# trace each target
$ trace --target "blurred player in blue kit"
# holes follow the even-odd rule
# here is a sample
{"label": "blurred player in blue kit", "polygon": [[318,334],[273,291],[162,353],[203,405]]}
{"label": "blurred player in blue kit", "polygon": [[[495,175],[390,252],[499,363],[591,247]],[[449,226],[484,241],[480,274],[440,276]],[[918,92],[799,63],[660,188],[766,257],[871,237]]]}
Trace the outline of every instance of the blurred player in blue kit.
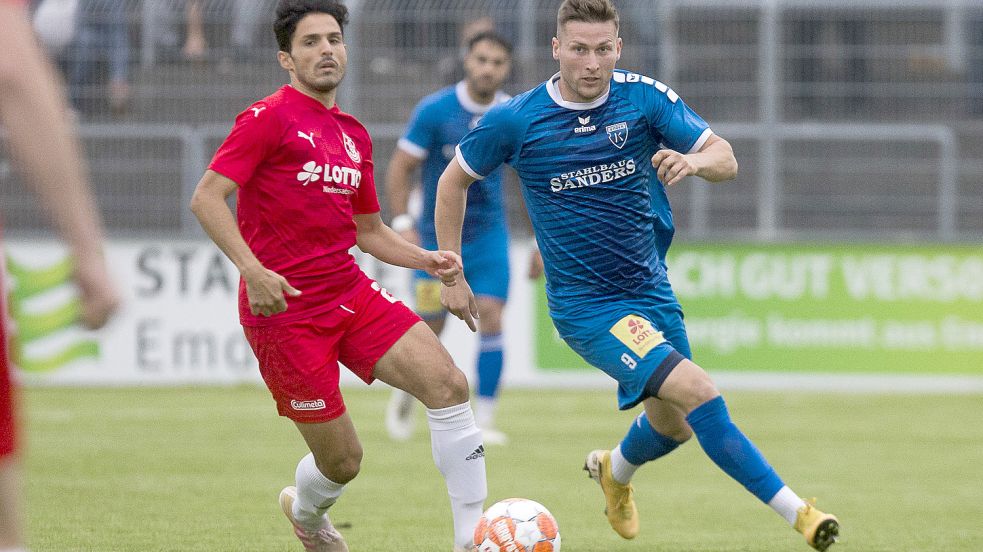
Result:
{"label": "blurred player in blue kit", "polygon": [[[406,239],[425,248],[435,246],[434,210],[438,179],[454,153],[458,143],[490,108],[510,98],[500,89],[510,73],[512,45],[503,37],[486,28],[467,38],[464,62],[465,79],[426,97],[418,104],[390,162],[386,185],[390,208],[394,215],[391,226]],[[485,444],[505,444],[508,436],[495,428],[494,415],[503,366],[502,311],[507,298],[509,283],[508,229],[502,190],[502,169],[497,169],[473,189],[468,197],[462,240],[463,250],[469,261],[465,268],[467,279],[476,296],[480,333],[475,404],[476,422],[482,430]],[[416,270],[414,277],[417,312],[437,335],[443,331],[446,313],[440,302],[440,280]],[[415,400],[407,393],[394,388],[386,415],[386,429],[394,440],[407,440],[412,434],[415,423],[414,412]],[[418,219],[411,215],[409,207],[414,174],[421,167],[422,212]],[[534,252],[529,276],[537,279],[543,267],[538,252]]]}
{"label": "blurred player in blue kit", "polygon": [[[561,70],[546,82],[489,111],[463,140],[439,181],[435,214],[439,248],[459,252],[469,186],[506,163],[516,169],[545,266],[549,309],[556,329],[572,350],[619,382],[618,403],[623,411],[642,403],[644,408],[616,448],[588,453],[584,467],[603,490],[609,524],[622,538],[635,538],[640,528],[630,480],[639,466],[669,453],[694,435],[711,460],[800,532],[811,547],[823,551],[836,541],[840,526],[836,517],[819,511],[788,488],[754,445],[731,420],[726,404],[708,374],[692,361],[681,310],[667,279],[665,260],[675,229],[665,189],[692,175],[714,182],[733,179],[738,167],[731,147],[669,87],[649,77],[614,69],[622,51],[618,13],[610,0],[565,0],[559,8],[552,50]],[[442,303],[474,330],[477,305],[465,275],[458,275],[457,285],[441,289]],[[470,262],[465,248],[463,258],[466,268]]]}

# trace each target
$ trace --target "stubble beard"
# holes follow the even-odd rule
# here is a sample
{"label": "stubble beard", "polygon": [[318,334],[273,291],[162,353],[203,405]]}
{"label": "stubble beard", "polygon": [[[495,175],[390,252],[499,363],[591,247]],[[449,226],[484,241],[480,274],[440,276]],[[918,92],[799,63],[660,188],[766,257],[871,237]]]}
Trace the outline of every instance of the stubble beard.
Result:
{"label": "stubble beard", "polygon": [[328,77],[321,79],[299,78],[302,84],[303,84],[310,89],[319,93],[329,93],[336,90],[345,77],[343,72],[336,77]]}

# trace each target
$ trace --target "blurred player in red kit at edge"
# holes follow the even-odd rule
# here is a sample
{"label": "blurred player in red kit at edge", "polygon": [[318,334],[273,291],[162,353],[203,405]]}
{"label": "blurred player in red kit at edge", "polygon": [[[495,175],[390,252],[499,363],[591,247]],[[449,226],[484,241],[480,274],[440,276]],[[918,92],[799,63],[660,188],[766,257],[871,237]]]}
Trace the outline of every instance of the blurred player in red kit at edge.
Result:
{"label": "blurred player in red kit at edge", "polygon": [[[102,247],[102,229],[76,139],[67,120],[68,109],[59,80],[33,34],[25,0],[0,0],[0,19],[3,23],[3,31],[0,35],[0,125],[6,132],[6,146],[27,184],[39,199],[43,212],[51,218],[68,245],[75,262],[75,280],[80,290],[81,307],[80,320],[88,328],[98,328],[105,324],[119,304],[118,292],[108,275]],[[14,391],[7,352],[6,313],[2,248],[0,248],[0,552],[21,552],[26,550],[20,520],[20,485],[16,423],[14,417]]]}

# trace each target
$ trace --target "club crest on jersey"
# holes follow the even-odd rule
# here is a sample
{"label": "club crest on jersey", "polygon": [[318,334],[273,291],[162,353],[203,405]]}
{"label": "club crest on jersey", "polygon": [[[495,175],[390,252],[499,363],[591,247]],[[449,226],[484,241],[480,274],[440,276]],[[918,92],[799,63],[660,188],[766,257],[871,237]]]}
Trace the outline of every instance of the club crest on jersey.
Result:
{"label": "club crest on jersey", "polygon": [[609,139],[613,145],[620,149],[624,147],[627,141],[628,135],[628,126],[627,122],[620,122],[615,124],[606,126],[605,129]]}
{"label": "club crest on jersey", "polygon": [[342,134],[343,140],[346,152],[352,160],[356,163],[361,163],[361,158],[360,154],[357,149],[353,140],[346,134],[343,131]]}

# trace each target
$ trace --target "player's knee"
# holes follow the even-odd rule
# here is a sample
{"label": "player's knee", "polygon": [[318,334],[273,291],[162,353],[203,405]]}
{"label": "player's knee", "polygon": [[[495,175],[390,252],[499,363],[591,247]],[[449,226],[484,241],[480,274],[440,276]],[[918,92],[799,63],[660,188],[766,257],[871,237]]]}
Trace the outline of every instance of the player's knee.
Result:
{"label": "player's knee", "polygon": [[496,335],[502,333],[502,307],[500,303],[489,301],[479,304],[479,313],[480,317],[479,322],[480,330],[482,334]]}
{"label": "player's knee", "polygon": [[675,403],[688,413],[703,404],[715,398],[720,394],[713,381],[706,372],[691,362],[687,365],[681,364],[684,377],[680,389],[681,393],[677,393]]}
{"label": "player's knee", "polygon": [[334,456],[323,462],[318,462],[318,468],[327,478],[336,483],[341,484],[346,484],[355,478],[359,474],[363,453],[361,447],[357,447],[353,450],[349,450],[346,454],[339,456]]}
{"label": "player's knee", "polygon": [[682,427],[674,428],[670,431],[664,434],[666,436],[680,444],[684,443],[694,436],[692,431],[687,424],[686,426]]}
{"label": "player's knee", "polygon": [[447,367],[441,370],[438,376],[428,390],[428,397],[420,400],[429,408],[444,408],[464,403],[468,400],[469,396],[468,382],[463,373],[451,362]]}
{"label": "player's knee", "polygon": [[701,405],[719,396],[720,394],[713,381],[704,372],[704,376],[693,381],[691,386],[688,400],[687,411],[691,411]]}
{"label": "player's knee", "polygon": [[659,417],[654,420],[649,416],[649,423],[656,432],[681,444],[689,440],[694,434],[682,415],[674,415],[672,416]]}

